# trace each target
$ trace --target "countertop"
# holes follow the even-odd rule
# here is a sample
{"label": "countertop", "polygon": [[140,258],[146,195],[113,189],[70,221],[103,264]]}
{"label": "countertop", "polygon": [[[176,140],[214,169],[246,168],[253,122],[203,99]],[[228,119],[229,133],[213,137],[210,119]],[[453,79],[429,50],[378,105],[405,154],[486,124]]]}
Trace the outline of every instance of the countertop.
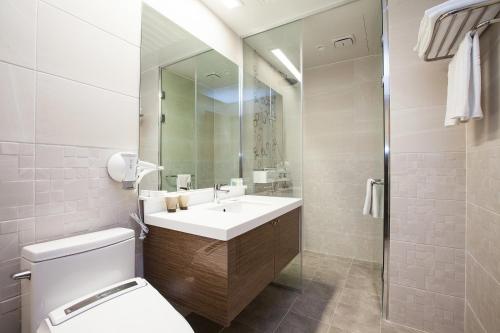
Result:
{"label": "countertop", "polygon": [[[149,225],[188,233],[209,238],[226,241],[245,233],[292,210],[302,206],[302,199],[298,198],[245,195],[234,198],[223,200],[218,204],[212,202],[191,206],[186,211],[178,210],[174,213],[169,213],[165,211],[145,215],[145,223]],[[240,206],[244,208],[239,211],[231,211],[229,208],[226,212],[220,211],[225,207],[233,207],[237,210]]]}

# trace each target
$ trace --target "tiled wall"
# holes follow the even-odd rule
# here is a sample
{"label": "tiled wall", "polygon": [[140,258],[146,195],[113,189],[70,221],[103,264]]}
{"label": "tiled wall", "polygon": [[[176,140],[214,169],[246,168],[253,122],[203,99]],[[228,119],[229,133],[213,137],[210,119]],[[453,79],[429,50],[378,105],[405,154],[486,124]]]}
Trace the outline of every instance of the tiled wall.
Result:
{"label": "tiled wall", "polygon": [[466,179],[465,126],[445,128],[443,124],[446,104],[447,74],[448,61],[426,62],[420,60],[412,49],[416,42],[420,20],[425,9],[438,4],[442,0],[389,0],[389,38],[390,60],[391,118],[390,128],[391,134],[391,232],[389,292],[389,320],[428,332],[441,333],[459,333],[464,331],[465,265],[465,207]]}
{"label": "tiled wall", "polygon": [[310,251],[382,263],[383,227],[383,220],[361,215],[367,178],[383,178],[383,106],[381,80],[382,60],[380,55],[376,55],[344,61],[320,67],[306,69],[304,75],[304,110],[303,114],[304,138],[304,182],[304,199],[303,230],[304,248]]}
{"label": "tiled wall", "polygon": [[500,85],[500,26],[496,24],[491,26],[481,37],[482,89],[482,104],[484,115],[484,120],[471,122],[467,126],[467,208],[466,277],[466,333],[486,333],[499,332],[500,328],[500,176],[500,105],[499,101]]}
{"label": "tiled wall", "polygon": [[135,209],[135,196],[133,192],[123,190],[106,175],[105,164],[111,153],[124,150],[138,151],[138,113],[140,34],[140,1],[136,0],[43,0],[5,0],[0,2],[0,100],[0,332],[5,333],[20,332],[20,285],[10,280],[10,275],[19,270],[20,250],[22,246],[37,242],[114,226],[129,226],[128,209]]}

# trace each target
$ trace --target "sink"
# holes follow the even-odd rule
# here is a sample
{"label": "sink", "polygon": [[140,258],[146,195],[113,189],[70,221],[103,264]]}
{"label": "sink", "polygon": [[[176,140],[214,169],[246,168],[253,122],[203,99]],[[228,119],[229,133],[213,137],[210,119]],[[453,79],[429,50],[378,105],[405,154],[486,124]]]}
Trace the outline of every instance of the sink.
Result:
{"label": "sink", "polygon": [[270,204],[258,202],[237,201],[235,202],[230,202],[218,204],[207,209],[212,211],[216,211],[226,213],[244,213],[248,212],[250,213],[256,210],[265,209]]}

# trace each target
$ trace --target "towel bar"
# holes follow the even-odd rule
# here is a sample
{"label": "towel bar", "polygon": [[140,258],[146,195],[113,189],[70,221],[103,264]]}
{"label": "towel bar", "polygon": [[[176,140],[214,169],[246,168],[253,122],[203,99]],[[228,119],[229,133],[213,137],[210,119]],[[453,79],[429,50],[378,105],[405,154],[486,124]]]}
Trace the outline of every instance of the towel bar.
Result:
{"label": "towel bar", "polygon": [[[424,61],[433,61],[445,59],[453,57],[455,52],[458,47],[459,41],[464,36],[467,31],[471,31],[474,34],[481,30],[485,29],[491,24],[500,22],[498,16],[500,12],[500,5],[498,11],[488,19],[482,20],[484,16],[490,8],[500,4],[500,0],[489,0],[482,3],[465,7],[450,11],[439,16],[434,26],[430,42],[425,52],[424,57]],[[454,25],[458,25],[458,29],[452,29]]]}

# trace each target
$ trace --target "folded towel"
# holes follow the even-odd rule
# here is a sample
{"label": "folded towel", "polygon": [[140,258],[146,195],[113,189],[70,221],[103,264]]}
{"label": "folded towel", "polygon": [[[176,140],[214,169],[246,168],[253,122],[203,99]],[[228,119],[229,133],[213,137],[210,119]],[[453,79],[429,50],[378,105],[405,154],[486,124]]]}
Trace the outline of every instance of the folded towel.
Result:
{"label": "folded towel", "polygon": [[191,175],[189,174],[178,174],[177,177],[177,191],[181,190],[182,189],[189,189],[191,186]]}
{"label": "folded towel", "polygon": [[443,14],[452,10],[458,9],[472,5],[478,4],[484,2],[484,0],[449,0],[438,5],[430,8],[426,10],[420,24],[418,39],[414,50],[417,51],[419,57],[423,59],[426,51],[431,41],[433,30],[438,18]]}
{"label": "folded towel", "polygon": [[477,33],[472,37],[469,31],[465,36],[452,60],[449,65],[448,74],[448,80],[447,103],[445,121],[445,126],[452,126],[462,122],[466,122],[472,119],[479,119],[483,118],[483,114],[481,106],[481,77],[480,54],[479,37]]}
{"label": "folded towel", "polygon": [[363,209],[363,215],[370,215],[375,218],[383,218],[384,212],[384,188],[383,184],[379,184],[373,179],[368,179],[366,185],[366,190],[365,201]]}

